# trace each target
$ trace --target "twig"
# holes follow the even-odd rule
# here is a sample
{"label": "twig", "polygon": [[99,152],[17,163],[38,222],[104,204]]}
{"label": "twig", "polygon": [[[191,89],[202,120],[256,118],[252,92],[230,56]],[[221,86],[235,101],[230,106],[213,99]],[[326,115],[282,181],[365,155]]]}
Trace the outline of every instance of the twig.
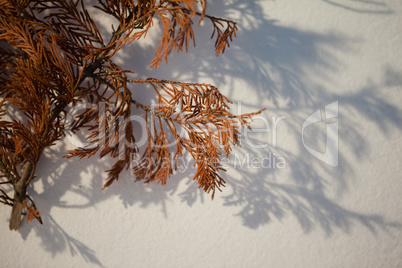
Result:
{"label": "twig", "polygon": [[5,176],[8,178],[11,183],[16,183],[18,180],[18,178],[12,174],[12,173],[7,170],[7,168],[1,160],[0,158],[0,170],[4,175]]}

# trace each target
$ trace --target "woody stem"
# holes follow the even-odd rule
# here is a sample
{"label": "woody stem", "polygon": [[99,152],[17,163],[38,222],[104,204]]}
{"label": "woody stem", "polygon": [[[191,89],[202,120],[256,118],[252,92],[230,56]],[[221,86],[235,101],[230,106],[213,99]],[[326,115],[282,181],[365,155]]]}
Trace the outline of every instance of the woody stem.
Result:
{"label": "woody stem", "polygon": [[12,210],[10,218],[9,229],[12,230],[17,230],[20,228],[21,218],[23,207],[23,202],[26,196],[27,183],[31,177],[34,173],[34,167],[31,161],[29,159],[23,166],[23,171],[21,177],[17,182],[13,184],[14,188],[14,201]]}

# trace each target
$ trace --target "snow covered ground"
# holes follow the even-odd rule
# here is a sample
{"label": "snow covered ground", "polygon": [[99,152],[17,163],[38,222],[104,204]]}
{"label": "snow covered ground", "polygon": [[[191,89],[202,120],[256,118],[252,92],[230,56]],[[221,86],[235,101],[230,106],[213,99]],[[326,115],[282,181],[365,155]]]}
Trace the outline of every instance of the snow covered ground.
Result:
{"label": "snow covered ground", "polygon": [[[277,0],[231,1],[208,1],[208,14],[236,20],[239,24],[239,34],[229,49],[219,57],[214,56],[210,24],[206,21],[196,32],[197,47],[181,54],[172,53],[168,63],[155,70],[147,69],[156,46],[157,30],[151,37],[151,42],[144,42],[120,53],[117,60],[128,68],[133,69],[139,77],[152,77],[182,81],[212,83],[233,100],[233,111],[249,112],[267,108],[253,123],[255,132],[243,134],[242,147],[236,149],[225,163],[229,172],[223,174],[228,186],[211,201],[191,180],[194,170],[184,158],[178,174],[170,178],[167,185],[133,183],[133,179],[128,173],[106,190],[101,191],[110,162],[96,158],[88,160],[64,159],[65,150],[75,148],[70,139],[66,139],[44,155],[39,164],[37,174],[38,179],[28,191],[35,201],[44,222],[43,227],[37,223],[23,224],[19,232],[8,231],[9,207],[0,207],[0,228],[1,232],[0,257],[2,267],[396,267],[402,266],[402,138],[402,51],[402,0]],[[106,25],[104,18],[96,18]],[[138,98],[148,98],[143,94]]]}

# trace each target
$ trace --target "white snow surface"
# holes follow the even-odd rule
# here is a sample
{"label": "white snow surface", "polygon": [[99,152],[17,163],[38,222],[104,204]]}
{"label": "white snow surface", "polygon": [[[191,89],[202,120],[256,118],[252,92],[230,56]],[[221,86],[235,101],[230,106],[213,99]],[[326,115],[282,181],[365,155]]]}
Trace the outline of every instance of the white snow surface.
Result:
{"label": "white snow surface", "polygon": [[[27,191],[35,201],[44,223],[24,223],[17,233],[8,230],[10,207],[1,206],[1,221],[0,266],[7,267],[402,267],[402,142],[401,138],[402,126],[402,0],[264,0],[246,1],[232,0],[228,1],[208,1],[207,13],[235,20],[239,25],[238,35],[223,55],[215,58],[210,24],[207,20],[196,31],[196,48],[190,48],[188,53],[172,53],[168,63],[155,70],[148,68],[157,44],[159,29],[152,32],[148,41],[128,47],[116,56],[116,62],[136,72],[135,76],[214,84],[233,101],[232,108],[235,113],[267,109],[253,121],[254,132],[242,133],[242,146],[233,150],[232,156],[225,160],[226,172],[221,174],[228,183],[222,192],[217,192],[214,200],[200,190],[192,178],[194,171],[192,164],[183,159],[178,171],[165,186],[155,183],[141,184],[128,171],[108,188],[101,191],[106,178],[105,171],[114,163],[109,159],[63,159],[67,149],[75,148],[72,137],[66,138],[45,152],[38,165],[35,181]],[[313,156],[306,147],[321,153],[327,153],[338,159],[337,164],[332,166]],[[302,140],[302,124],[317,111],[328,118],[305,127]],[[132,88],[139,100],[153,102],[148,89]],[[96,16],[96,21],[107,28],[107,17]],[[337,110],[324,111],[326,106],[336,102]],[[337,133],[329,128],[337,123]]]}

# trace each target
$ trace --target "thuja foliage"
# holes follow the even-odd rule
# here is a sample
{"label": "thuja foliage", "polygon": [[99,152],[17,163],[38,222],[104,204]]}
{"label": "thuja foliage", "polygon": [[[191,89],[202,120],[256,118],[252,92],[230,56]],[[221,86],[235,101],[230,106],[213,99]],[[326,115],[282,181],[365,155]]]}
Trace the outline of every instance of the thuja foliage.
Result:
{"label": "thuja foliage", "polygon": [[[107,172],[106,188],[119,178],[122,171],[132,168],[136,180],[147,182],[155,181],[163,185],[176,168],[178,159],[186,152],[193,157],[196,170],[193,180],[197,181],[200,188],[213,196],[226,183],[218,173],[223,170],[220,157],[228,156],[233,145],[239,145],[240,127],[250,127],[252,116],[257,113],[234,115],[229,111],[230,100],[220,93],[217,88],[210,84],[186,83],[152,78],[144,79],[130,79],[130,71],[124,70],[112,59],[120,49],[146,37],[152,27],[161,27],[160,41],[149,67],[157,68],[173,50],[178,51],[186,50],[194,41],[193,23],[208,20],[212,28],[212,37],[215,41],[215,55],[223,53],[236,34],[237,26],[234,21],[206,15],[207,0],[99,0],[94,7],[117,21],[117,25],[111,28],[110,37],[106,40],[88,11],[87,0],[69,0],[46,1],[40,0],[0,0],[0,155],[0,187],[0,202],[11,207],[10,230],[19,230],[23,210],[27,212],[27,222],[35,219],[42,223],[39,212],[33,201],[26,192],[29,184],[36,179],[35,171],[43,150],[53,145],[65,135],[67,129],[74,131],[85,129],[89,131],[88,146],[66,152],[66,158],[77,157],[108,156],[115,160]],[[142,149],[137,147],[130,115],[142,111],[146,125],[147,145]],[[152,107],[139,102],[130,90],[140,85],[145,85],[154,92],[157,99],[157,107]],[[66,120],[68,110],[84,103],[89,104],[70,120]],[[141,161],[133,166],[132,157],[140,157]],[[7,194],[9,187],[14,190],[13,198]],[[170,139],[176,140],[173,148],[169,147]]]}

